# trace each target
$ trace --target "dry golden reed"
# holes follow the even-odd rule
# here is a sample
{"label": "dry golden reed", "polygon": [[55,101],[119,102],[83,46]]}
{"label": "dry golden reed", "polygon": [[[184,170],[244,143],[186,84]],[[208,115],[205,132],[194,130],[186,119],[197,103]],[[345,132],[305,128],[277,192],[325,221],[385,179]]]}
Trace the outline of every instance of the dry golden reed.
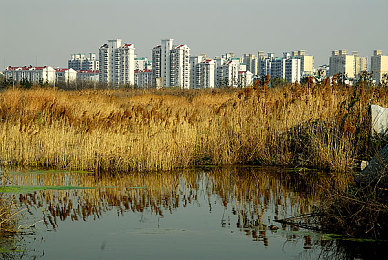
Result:
{"label": "dry golden reed", "polygon": [[200,91],[164,90],[104,90],[62,91],[38,88],[29,90],[6,90],[0,93],[0,158],[2,165],[39,166],[68,169],[134,171],[168,170],[203,164],[238,164],[253,163],[310,167],[348,172],[360,151],[367,149],[367,143],[363,141],[368,131],[368,104],[372,103],[388,107],[387,88],[368,88],[331,85],[326,81],[321,86],[310,83],[305,85],[291,84],[281,88],[268,88],[266,84],[243,90],[204,90]]}

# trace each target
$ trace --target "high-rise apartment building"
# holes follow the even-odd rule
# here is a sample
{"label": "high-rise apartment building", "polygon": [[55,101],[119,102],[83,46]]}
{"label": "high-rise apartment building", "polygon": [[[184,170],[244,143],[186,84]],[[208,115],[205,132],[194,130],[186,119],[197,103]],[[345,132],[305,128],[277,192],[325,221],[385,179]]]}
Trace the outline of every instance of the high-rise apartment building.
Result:
{"label": "high-rise apartment building", "polygon": [[376,85],[383,84],[387,84],[388,82],[388,56],[386,55],[382,55],[382,51],[380,50],[374,50],[373,55],[371,58],[371,68],[372,76],[376,83]]}
{"label": "high-rise apartment building", "polygon": [[282,57],[277,57],[272,53],[268,53],[266,58],[263,52],[259,52],[259,56],[260,58],[258,62],[259,64],[258,76],[263,77],[270,74],[271,79],[277,78],[284,79],[291,83],[300,82],[301,74],[302,76],[301,69],[301,63],[302,57],[294,57],[295,53],[284,52]]}
{"label": "high-rise apartment building", "polygon": [[291,83],[300,82],[301,74],[301,60],[300,58],[290,57],[286,59],[285,58],[284,64],[285,62],[285,71],[284,78],[287,82]]}
{"label": "high-rise apartment building", "polygon": [[159,45],[153,48],[152,53],[152,67],[154,78],[154,84],[157,85],[161,85],[166,87],[170,86],[170,51],[172,50],[173,46],[173,39],[165,39],[161,41],[161,45]]}
{"label": "high-rise apartment building", "polygon": [[332,76],[336,74],[344,74],[349,78],[354,78],[355,76],[355,60],[353,55],[348,55],[346,51],[347,50],[334,50],[333,52],[332,50],[332,55],[329,59],[329,76]]}
{"label": "high-rise apartment building", "polygon": [[152,71],[153,85],[156,87],[161,87],[163,86],[162,75],[161,63],[162,51],[161,45],[158,45],[152,49]]}
{"label": "high-rise apartment building", "polygon": [[199,70],[198,64],[206,60],[206,55],[204,54],[202,54],[198,56],[194,56],[190,57],[190,84],[191,88],[198,88],[199,83],[197,83],[198,68]]}
{"label": "high-rise apartment building", "polygon": [[152,70],[135,70],[135,86],[142,88],[150,88],[154,85],[152,79],[153,75],[152,74]]}
{"label": "high-rise apartment building", "polygon": [[277,57],[278,58],[273,58],[271,61],[270,71],[269,76],[270,74],[271,79],[278,78],[282,79],[285,78],[285,59]]}
{"label": "high-rise apartment building", "polygon": [[238,87],[238,75],[240,64],[239,59],[231,59],[227,61],[222,65],[218,67],[217,68],[217,81],[218,87],[225,86],[234,87]]}
{"label": "high-rise apartment building", "polygon": [[294,51],[291,56],[296,58],[300,59],[301,66],[300,71],[301,77],[308,76],[313,76],[314,74],[314,57],[309,55],[306,55],[306,51],[304,50],[300,50],[298,51]]}
{"label": "high-rise apartment building", "polygon": [[133,44],[122,44],[122,39],[117,39],[115,40],[108,40],[108,43],[101,46],[99,50],[99,62],[100,66],[99,75],[100,82],[105,83],[117,85],[121,85],[125,84],[134,85],[135,55],[135,48]]}
{"label": "high-rise apartment building", "polygon": [[92,71],[99,70],[99,60],[97,60],[97,55],[94,53],[81,53],[77,54],[72,54],[70,59],[68,61],[68,66],[69,70],[71,68],[77,71],[82,70],[88,70]]}
{"label": "high-rise apartment building", "polygon": [[173,46],[173,39],[167,39],[161,41],[161,45],[154,47],[152,51],[152,60],[153,82],[156,87],[161,87],[178,86],[182,88],[190,88],[190,50],[187,45],[183,45]]}
{"label": "high-rise apartment building", "polygon": [[152,61],[151,61],[144,57],[138,58],[136,56],[135,61],[135,70],[152,70]]}
{"label": "high-rise apartment building", "polygon": [[170,81],[169,86],[176,86],[180,87],[184,89],[190,89],[190,48],[186,45],[180,45],[178,46],[174,46],[170,52]]}
{"label": "high-rise apartment building", "polygon": [[253,75],[257,75],[258,73],[258,60],[254,54],[244,54],[243,57],[243,63],[247,65],[246,70],[251,72]]}
{"label": "high-rise apartment building", "polygon": [[195,81],[195,85],[192,86],[192,88],[214,88],[215,86],[215,61],[211,59],[206,59],[199,63],[195,66],[195,76],[196,80]]}
{"label": "high-rise apartment building", "polygon": [[329,76],[332,76],[336,74],[345,74],[349,78],[354,78],[358,77],[361,72],[366,70],[366,63],[367,65],[366,57],[359,57],[357,52],[353,52],[352,55],[347,54],[346,50],[332,50],[332,55],[329,59]]}
{"label": "high-rise apartment building", "polygon": [[353,51],[352,54],[355,58],[355,76],[357,77],[359,76],[361,72],[367,71],[367,58],[365,57],[359,57],[358,53],[357,51]]}
{"label": "high-rise apartment building", "polygon": [[259,51],[258,54],[258,73],[257,75],[261,77],[272,74],[271,73],[271,63],[274,58],[275,58],[274,53],[268,53],[267,56],[265,56],[263,51]]}

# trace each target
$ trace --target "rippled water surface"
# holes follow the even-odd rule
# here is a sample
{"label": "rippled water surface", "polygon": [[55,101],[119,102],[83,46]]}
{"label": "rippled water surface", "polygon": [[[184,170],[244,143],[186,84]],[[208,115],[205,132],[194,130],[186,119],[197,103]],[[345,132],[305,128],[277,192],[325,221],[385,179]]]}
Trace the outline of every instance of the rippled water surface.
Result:
{"label": "rippled water surface", "polygon": [[344,258],[354,255],[357,250],[354,246],[350,253],[346,246],[340,247],[336,241],[330,240],[321,233],[295,226],[280,224],[274,220],[298,216],[312,212],[313,207],[317,204],[323,183],[327,182],[324,176],[302,181],[289,173],[283,173],[278,170],[257,168],[223,168],[176,171],[172,173],[118,174],[97,174],[84,172],[48,171],[20,171],[3,173],[2,183],[11,186],[5,191],[7,197],[16,199],[19,208],[24,210],[20,217],[22,227],[36,223],[35,227],[26,229],[26,234],[13,241],[12,247],[22,251],[3,254],[3,257],[50,259],[261,259],[291,259]]}

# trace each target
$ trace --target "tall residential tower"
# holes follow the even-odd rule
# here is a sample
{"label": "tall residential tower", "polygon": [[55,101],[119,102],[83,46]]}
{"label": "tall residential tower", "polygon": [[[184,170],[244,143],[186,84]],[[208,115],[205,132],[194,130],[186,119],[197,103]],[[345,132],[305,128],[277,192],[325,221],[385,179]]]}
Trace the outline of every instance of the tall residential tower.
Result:
{"label": "tall residential tower", "polygon": [[125,84],[134,85],[135,55],[135,48],[133,44],[122,44],[122,39],[117,39],[115,40],[108,40],[108,42],[100,47],[99,52],[99,64],[100,62],[99,78],[100,82],[105,83],[117,85],[121,85]]}

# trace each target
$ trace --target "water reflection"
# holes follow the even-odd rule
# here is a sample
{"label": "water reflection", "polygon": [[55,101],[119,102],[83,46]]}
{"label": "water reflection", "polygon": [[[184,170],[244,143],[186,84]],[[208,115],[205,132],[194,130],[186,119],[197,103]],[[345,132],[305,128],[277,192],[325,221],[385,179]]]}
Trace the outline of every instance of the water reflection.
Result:
{"label": "water reflection", "polygon": [[21,207],[26,207],[28,212],[33,216],[38,211],[42,211],[42,218],[47,228],[55,230],[65,221],[75,222],[102,219],[105,214],[114,212],[119,216],[132,213],[140,213],[161,218],[167,215],[173,215],[177,210],[192,206],[199,206],[207,209],[209,213],[218,208],[223,208],[223,213],[218,224],[224,229],[229,229],[232,233],[236,230],[267,247],[276,238],[281,237],[285,243],[302,243],[304,251],[327,245],[320,238],[320,234],[305,231],[296,226],[280,224],[273,220],[310,213],[318,202],[321,194],[325,189],[325,185],[333,185],[332,181],[328,176],[316,174],[309,174],[304,177],[267,168],[246,168],[220,168],[201,170],[184,170],[166,173],[101,174],[69,172],[37,172],[10,173],[3,176],[2,183],[10,185],[27,186],[60,186],[81,187],[85,189],[51,190],[40,190],[14,195]]}

